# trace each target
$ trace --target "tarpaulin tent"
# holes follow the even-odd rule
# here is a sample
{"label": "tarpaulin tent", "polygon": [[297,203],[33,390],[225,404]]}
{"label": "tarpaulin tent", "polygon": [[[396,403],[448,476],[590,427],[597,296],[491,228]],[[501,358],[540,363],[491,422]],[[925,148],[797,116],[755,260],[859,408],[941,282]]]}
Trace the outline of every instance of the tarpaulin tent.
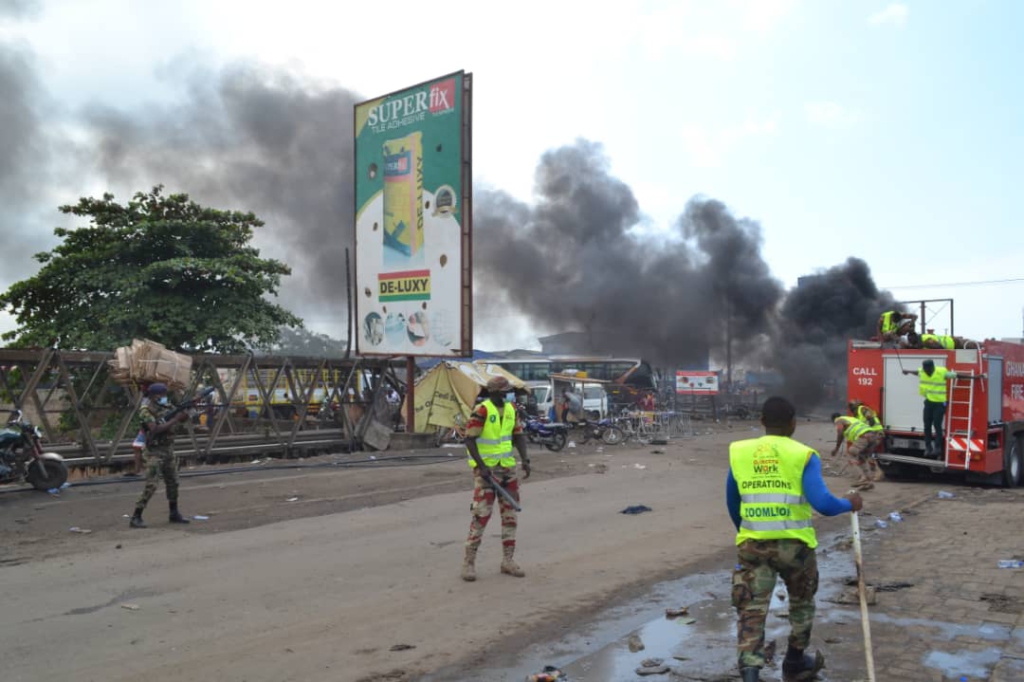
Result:
{"label": "tarpaulin tent", "polygon": [[[445,361],[436,365],[415,383],[415,431],[421,433],[434,431],[438,427],[453,428],[458,423],[465,424],[472,411],[477,396],[490,379],[496,376],[504,376],[515,389],[526,389],[526,384],[519,378],[497,365],[466,362]],[[407,408],[403,401],[403,415]]]}

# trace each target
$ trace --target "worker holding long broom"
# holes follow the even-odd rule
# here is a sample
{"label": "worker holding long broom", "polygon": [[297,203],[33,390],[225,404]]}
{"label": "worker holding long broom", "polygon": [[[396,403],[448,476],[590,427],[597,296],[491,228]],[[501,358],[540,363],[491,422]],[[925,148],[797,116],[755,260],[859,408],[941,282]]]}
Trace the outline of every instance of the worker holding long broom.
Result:
{"label": "worker holding long broom", "polygon": [[811,680],[824,665],[824,658],[819,651],[813,656],[806,653],[813,624],[818,577],[815,549],[817,542],[812,520],[812,509],[826,516],[859,511],[864,505],[859,493],[851,492],[843,498],[835,498],[824,483],[820,457],[813,449],[793,439],[796,423],[794,406],[783,397],[770,397],[763,404],[761,421],[766,434],[759,438],[733,442],[730,446],[730,469],[727,480],[727,502],[730,515],[737,529],[738,560],[732,579],[732,602],[738,613],[737,627],[739,666],[743,682],[757,682],[764,664],[764,632],[769,603],[779,574],[784,579],[789,595],[791,632],[782,666],[785,680]]}

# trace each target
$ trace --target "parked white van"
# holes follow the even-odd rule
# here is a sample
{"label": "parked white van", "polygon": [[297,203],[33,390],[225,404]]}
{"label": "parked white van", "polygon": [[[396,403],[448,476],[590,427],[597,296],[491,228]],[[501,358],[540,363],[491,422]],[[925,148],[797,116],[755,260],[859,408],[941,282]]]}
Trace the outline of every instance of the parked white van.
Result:
{"label": "parked white van", "polygon": [[[583,405],[588,419],[594,420],[604,418],[608,415],[608,400],[606,391],[601,384],[591,383],[582,383],[575,386],[575,391],[582,391]],[[554,380],[546,382],[536,381],[526,383],[532,399],[536,403],[538,415],[548,415],[557,397],[555,393]],[[560,421],[560,415],[554,415],[555,421]]]}

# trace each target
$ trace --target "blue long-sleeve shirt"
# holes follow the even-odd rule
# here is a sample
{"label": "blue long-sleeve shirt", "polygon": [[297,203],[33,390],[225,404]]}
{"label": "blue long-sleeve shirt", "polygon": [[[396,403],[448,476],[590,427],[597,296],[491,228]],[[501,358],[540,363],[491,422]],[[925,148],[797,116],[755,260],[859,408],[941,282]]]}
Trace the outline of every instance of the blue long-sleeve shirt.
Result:
{"label": "blue long-sleeve shirt", "polygon": [[[821,460],[817,454],[812,454],[803,470],[802,481],[803,493],[814,510],[825,516],[833,516],[843,513],[852,511],[852,505],[850,501],[844,498],[838,498],[831,494],[823,478]],[[726,495],[728,510],[734,524],[738,531],[741,523],[740,508],[741,497],[739,489],[730,469],[727,476],[726,489]]]}

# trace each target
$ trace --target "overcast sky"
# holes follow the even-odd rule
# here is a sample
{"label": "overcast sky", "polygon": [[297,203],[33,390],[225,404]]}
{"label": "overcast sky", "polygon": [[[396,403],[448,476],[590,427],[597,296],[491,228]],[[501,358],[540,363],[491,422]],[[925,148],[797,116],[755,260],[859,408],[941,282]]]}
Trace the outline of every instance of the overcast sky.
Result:
{"label": "overcast sky", "polygon": [[[127,111],[182,99],[184,87],[174,73],[186,63],[214,70],[240,61],[279,66],[368,98],[462,68],[474,74],[474,180],[530,201],[537,160],[544,151],[584,137],[604,144],[613,172],[632,188],[646,218],[639,231],[668,231],[690,196],[706,193],[763,225],[765,257],[778,279],[792,287],[798,277],[858,255],[869,263],[877,282],[903,299],[955,298],[957,333],[977,338],[1021,336],[1024,281],[974,286],[910,286],[1024,278],[1024,239],[1016,214],[1024,180],[1024,92],[1019,83],[1024,57],[1024,3],[1007,0],[935,0],[927,2],[755,0],[651,2],[625,0],[611,5],[525,1],[513,4],[434,2],[343,3],[212,0],[149,2],[118,0],[0,0],[0,42],[30,59],[46,97],[45,117],[74,136],[78,112],[97,103]],[[77,175],[70,178],[34,177],[36,195],[48,203],[2,229],[28,231],[44,245],[53,226],[65,222],[51,210],[57,203],[108,188],[106,177]],[[310,326],[339,336],[345,325],[307,314]],[[477,327],[477,347],[499,347],[496,329]],[[32,272],[4,267],[0,287]],[[534,329],[499,335],[530,346]],[[338,120],[338,136],[351,134],[348,117]]]}

